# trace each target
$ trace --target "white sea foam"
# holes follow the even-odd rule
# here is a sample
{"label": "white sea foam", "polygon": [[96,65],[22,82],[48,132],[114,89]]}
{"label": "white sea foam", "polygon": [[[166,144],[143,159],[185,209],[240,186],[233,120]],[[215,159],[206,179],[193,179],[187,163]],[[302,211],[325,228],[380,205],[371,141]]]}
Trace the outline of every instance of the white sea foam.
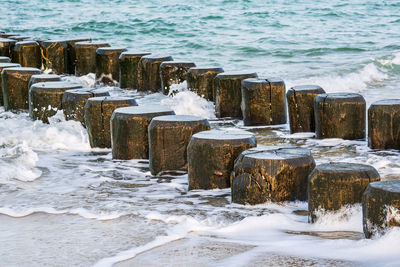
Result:
{"label": "white sea foam", "polygon": [[36,164],[39,159],[37,154],[29,147],[28,147],[25,142],[12,147],[7,147],[0,149],[0,181],[4,179],[4,180],[15,179],[22,181],[32,181],[36,179],[41,176],[42,172],[36,168]]}
{"label": "white sea foam", "polygon": [[85,151],[89,151],[90,149],[86,130],[82,127],[80,123],[75,121],[65,121],[62,111],[60,111],[53,117],[49,118],[50,124],[45,124],[40,121],[32,121],[29,117],[27,113],[22,113],[18,115],[0,110],[0,131],[2,134],[0,138],[0,146],[7,146],[12,147],[23,143],[27,146],[34,149],[72,150]]}
{"label": "white sea foam", "polygon": [[182,83],[171,86],[171,91],[169,97],[161,100],[161,104],[170,107],[178,115],[193,115],[207,118],[208,119],[215,119],[214,106],[213,102],[209,101],[199,96],[195,93],[188,90],[187,89],[186,81]]}
{"label": "white sea foam", "polygon": [[380,59],[376,60],[383,65],[386,66],[400,65],[400,53],[395,53],[393,57],[390,59],[384,59],[378,60]]}
{"label": "white sea foam", "polygon": [[96,84],[96,78],[94,73],[89,73],[89,74],[82,76],[64,76],[63,75],[62,80],[70,82],[82,84],[85,88],[94,88]]}
{"label": "white sea foam", "polygon": [[369,63],[363,67],[360,71],[354,72],[344,75],[333,75],[313,77],[301,79],[294,81],[285,81],[288,89],[292,87],[292,86],[304,84],[315,84],[321,86],[327,93],[342,92],[349,92],[360,93],[367,88],[369,84],[382,81],[389,78],[388,74],[384,72],[384,70],[379,69],[375,64]]}
{"label": "white sea foam", "polygon": [[83,208],[66,209],[60,210],[56,209],[52,207],[46,207],[24,208],[0,207],[0,213],[11,217],[18,218],[25,217],[36,213],[59,214],[66,214],[77,215],[87,219],[93,219],[103,221],[107,220],[111,220],[119,218],[129,214],[125,212],[106,212],[102,211],[98,213],[93,212]]}

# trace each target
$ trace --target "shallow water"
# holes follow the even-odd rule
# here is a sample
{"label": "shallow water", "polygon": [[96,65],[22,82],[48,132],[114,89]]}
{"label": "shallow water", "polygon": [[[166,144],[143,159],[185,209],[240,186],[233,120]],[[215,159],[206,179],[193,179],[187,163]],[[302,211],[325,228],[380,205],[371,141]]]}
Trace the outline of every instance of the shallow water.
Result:
{"label": "shallow water", "polygon": [[[361,206],[346,207],[337,212],[326,214],[315,224],[307,224],[307,204],[301,201],[279,204],[270,203],[254,206],[230,204],[230,190],[187,191],[187,174],[177,174],[155,177],[150,175],[147,161],[116,161],[111,159],[111,151],[107,149],[90,149],[86,130],[78,122],[64,121],[62,111],[53,117],[49,125],[31,121],[26,113],[14,114],[0,109],[0,241],[0,261],[6,266],[78,265],[85,266],[95,264],[105,266],[118,262],[123,266],[191,264],[198,266],[306,265],[379,265],[396,266],[400,261],[400,229],[393,229],[385,236],[371,240],[362,239]],[[192,60],[198,64],[222,66],[226,70],[250,70],[267,77],[278,76],[285,80],[287,88],[294,85],[317,83],[329,92],[355,92],[363,94],[368,103],[385,98],[400,98],[398,83],[400,76],[400,15],[396,11],[400,6],[400,2],[377,3],[373,1],[331,1],[327,4],[308,1],[213,1],[212,5],[205,0],[186,3],[179,1],[45,1],[3,1],[0,6],[3,30],[44,38],[87,36],[140,51],[171,54],[176,60]],[[316,140],[311,133],[290,135],[287,125],[254,128],[243,127],[243,122],[234,120],[215,120],[213,104],[185,90],[183,85],[177,85],[178,95],[166,97],[159,94],[145,95],[112,87],[112,95],[131,95],[136,97],[139,104],[158,103],[173,108],[177,114],[192,114],[209,118],[213,128],[242,128],[255,133],[259,145],[272,146],[288,145],[309,148],[317,163],[343,161],[372,164],[384,179],[400,179],[400,154],[394,151],[373,151],[368,148],[365,141],[347,141],[339,139]],[[68,76],[63,79],[80,82],[88,87],[94,86],[93,74],[78,78]]]}

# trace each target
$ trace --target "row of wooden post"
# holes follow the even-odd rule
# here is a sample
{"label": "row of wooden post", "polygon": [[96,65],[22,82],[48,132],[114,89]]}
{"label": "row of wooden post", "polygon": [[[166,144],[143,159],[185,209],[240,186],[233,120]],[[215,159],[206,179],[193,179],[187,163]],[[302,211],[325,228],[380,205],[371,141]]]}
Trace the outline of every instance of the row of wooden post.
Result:
{"label": "row of wooden post", "polygon": [[[206,118],[184,115],[176,115],[172,110],[156,105],[138,106],[134,98],[126,97],[110,97],[107,90],[97,89],[85,89],[79,84],[64,82],[55,74],[41,74],[42,64],[56,73],[72,73],[83,75],[95,71],[97,80],[114,85],[116,79],[123,87],[145,91],[171,93],[171,85],[187,80],[188,88],[216,103],[216,113],[218,117],[243,118],[244,125],[270,125],[286,123],[286,98],[288,103],[291,133],[316,131],[316,138],[329,138],[360,139],[365,138],[365,100],[359,94],[326,94],[319,86],[297,86],[289,89],[285,97],[285,83],[279,78],[263,78],[252,72],[225,72],[220,68],[200,68],[191,62],[174,62],[171,56],[127,52],[125,48],[112,47],[105,43],[97,43],[85,38],[63,41],[23,41],[14,36],[18,40],[0,39],[0,63],[5,110],[28,110],[32,119],[39,119],[45,122],[59,110],[64,110],[65,118],[79,121],[87,128],[91,147],[112,147],[113,159],[149,159],[150,173],[157,175],[172,171],[188,171],[189,190],[222,188],[231,187],[233,202],[244,204],[258,204],[267,201],[280,201],[308,200],[311,223],[318,219],[319,210],[337,210],[344,205],[359,203],[363,200],[364,231],[367,238],[377,231],[400,224],[398,219],[387,220],[389,213],[400,209],[400,181],[380,181],[379,174],[372,166],[346,163],[331,163],[316,166],[309,149],[288,147],[274,148],[257,148],[255,136],[249,132],[212,129]],[[388,148],[398,148],[398,100],[385,100],[372,104],[369,113],[369,143],[371,147]]]}

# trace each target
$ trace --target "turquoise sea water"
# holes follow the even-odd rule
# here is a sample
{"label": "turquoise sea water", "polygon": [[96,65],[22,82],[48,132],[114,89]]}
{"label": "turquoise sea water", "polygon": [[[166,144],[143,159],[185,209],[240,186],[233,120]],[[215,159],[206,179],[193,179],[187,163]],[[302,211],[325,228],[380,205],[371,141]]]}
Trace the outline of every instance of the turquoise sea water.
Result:
{"label": "turquoise sea water", "polygon": [[[324,215],[315,225],[308,224],[304,213],[297,211],[308,209],[305,202],[276,204],[268,203],[253,207],[230,204],[230,190],[187,191],[187,176],[183,174],[165,177],[150,177],[147,161],[112,161],[110,150],[90,149],[85,128],[77,123],[63,120],[59,113],[49,125],[31,121],[26,113],[14,114],[0,109],[0,266],[86,266],[94,264],[105,266],[119,262],[120,266],[169,265],[221,266],[294,265],[339,265],[396,266],[400,261],[400,231],[394,228],[386,236],[372,240],[362,239],[361,206],[348,207],[338,212]],[[328,3],[317,1],[219,1],[88,1],[10,1],[0,0],[1,30],[39,38],[59,39],[77,37],[89,37],[133,50],[172,55],[175,60],[192,60],[199,66],[221,66],[226,70],[253,70],[264,76],[282,77],[288,86],[313,83],[321,85],[327,92],[355,92],[363,94],[368,103],[385,98],[400,98],[400,1],[345,1],[333,0]],[[310,135],[290,135],[286,125],[261,129],[245,128],[255,134],[260,145],[289,145],[310,148],[317,163],[343,161],[372,164],[384,179],[400,179],[400,154],[394,151],[371,151],[364,141],[316,140]],[[158,94],[140,97],[135,93],[112,88],[114,93],[137,96],[139,104],[154,102],[172,106],[177,113],[201,115],[212,119],[212,104],[185,92],[173,98],[164,98]],[[243,128],[240,121],[211,120],[212,127]],[[68,77],[63,78],[94,86],[93,76],[80,78]]]}

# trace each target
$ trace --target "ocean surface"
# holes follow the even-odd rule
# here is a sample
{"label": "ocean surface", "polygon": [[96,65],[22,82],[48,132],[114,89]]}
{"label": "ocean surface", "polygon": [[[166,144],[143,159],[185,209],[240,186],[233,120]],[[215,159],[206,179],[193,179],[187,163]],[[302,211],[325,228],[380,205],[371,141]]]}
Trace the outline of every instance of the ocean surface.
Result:
{"label": "ocean surface", "polygon": [[[30,120],[28,114],[6,112],[0,107],[0,266],[7,266],[159,266],[299,266],[304,265],[327,266],[400,266],[400,228],[391,229],[386,235],[369,240],[363,238],[361,209],[359,205],[345,207],[340,211],[323,214],[315,224],[308,224],[304,211],[308,209],[306,202],[269,203],[253,206],[230,204],[230,190],[187,191],[187,174],[154,177],[150,175],[147,160],[112,161],[110,149],[90,149],[86,131],[78,122],[65,121],[61,111],[47,124]],[[38,38],[59,39],[77,37],[88,37],[128,48],[133,51],[172,55],[175,60],[192,60],[199,66],[221,66],[227,71],[252,70],[265,77],[281,77],[289,88],[294,85],[318,84],[328,92],[355,92],[364,95],[368,106],[374,101],[387,98],[400,98],[400,1],[332,0],[326,3],[318,1],[283,1],[249,0],[182,1],[48,0],[0,0],[1,30]],[[155,103],[172,107],[177,114],[193,114],[209,118],[213,128],[245,129],[255,133],[259,146],[288,145],[309,148],[318,164],[333,161],[359,162],[373,165],[384,179],[400,179],[400,154],[395,151],[375,151],[368,148],[365,141],[349,141],[338,139],[315,140],[312,133],[290,135],[287,125],[256,128],[243,127],[243,122],[235,120],[216,120],[212,104],[186,90],[184,83],[174,87],[180,92],[173,96],[147,95],[112,87],[112,95],[134,95],[140,104]],[[89,88],[95,86],[94,74],[81,77],[68,76],[63,79],[82,83]]]}

